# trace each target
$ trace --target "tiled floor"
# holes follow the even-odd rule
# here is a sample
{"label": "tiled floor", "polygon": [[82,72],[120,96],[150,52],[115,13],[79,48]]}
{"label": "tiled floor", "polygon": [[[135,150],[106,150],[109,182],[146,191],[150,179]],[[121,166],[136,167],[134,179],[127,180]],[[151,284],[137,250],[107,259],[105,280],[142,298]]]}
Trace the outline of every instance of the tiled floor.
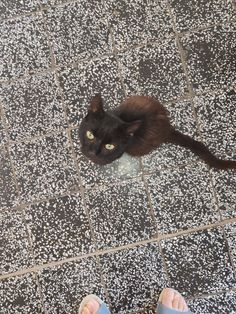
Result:
{"label": "tiled floor", "polygon": [[155,307],[161,288],[171,285],[185,295],[194,314],[236,314],[236,172],[210,170],[191,153],[183,148],[167,145],[140,159],[125,156],[110,165],[102,167],[92,164],[81,154],[78,136],[78,127],[91,96],[101,90],[107,108],[117,106],[125,96],[132,94],[145,94],[157,97],[168,107],[173,124],[184,133],[203,140],[217,156],[236,159],[236,5],[234,0],[142,0],[129,1],[125,0],[47,0],[11,1],[1,0],[0,5],[0,244],[0,314],[75,314],[81,300],[86,294],[95,293],[107,301],[113,314],[155,314]]}

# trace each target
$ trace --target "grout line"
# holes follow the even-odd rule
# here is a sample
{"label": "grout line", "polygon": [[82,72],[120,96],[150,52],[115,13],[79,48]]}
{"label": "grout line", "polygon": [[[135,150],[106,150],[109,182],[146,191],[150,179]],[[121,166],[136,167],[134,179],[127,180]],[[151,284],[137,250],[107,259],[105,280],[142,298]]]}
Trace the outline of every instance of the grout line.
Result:
{"label": "grout line", "polygon": [[[50,35],[48,30],[47,27],[45,18],[44,17],[45,28],[47,31],[47,37],[49,42],[50,52],[51,57],[53,66],[55,70],[55,73],[58,84],[60,96],[61,96],[63,109],[64,113],[64,117],[68,125],[67,134],[71,148],[72,156],[76,170],[78,178],[79,188],[80,194],[82,199],[83,207],[85,211],[88,220],[89,228],[91,233],[92,241],[95,247],[96,247],[96,240],[95,235],[92,224],[88,208],[87,207],[85,199],[85,191],[83,187],[82,180],[76,154],[75,152],[73,143],[71,135],[71,130],[69,120],[67,116],[66,109],[65,101],[63,91],[60,84],[59,75],[58,70],[56,66],[56,61],[53,52],[53,48],[51,44],[50,43]],[[96,262],[100,270],[101,278],[101,283],[104,289],[107,298],[110,302],[104,279],[101,271],[101,267],[100,262],[98,256],[94,256],[96,257]]]}
{"label": "grout line", "polygon": [[181,32],[176,31],[178,35],[178,36],[183,37],[190,34],[198,32],[212,29],[212,28],[221,26],[224,27],[226,25],[233,24],[236,20],[234,17],[233,19],[229,20],[224,23],[225,22],[221,22],[200,27],[192,28],[185,31],[181,31]]}
{"label": "grout line", "polygon": [[109,30],[112,43],[112,47],[114,55],[117,65],[118,73],[121,85],[122,89],[123,87],[124,98],[128,97],[127,96],[127,93],[124,81],[122,74],[121,64],[120,63],[118,57],[117,49],[115,45],[115,41],[112,27],[109,24],[108,27]]}
{"label": "grout line", "polygon": [[194,296],[190,296],[185,298],[187,301],[191,301],[195,300],[200,299],[211,297],[222,295],[224,293],[228,293],[236,290],[234,289],[236,288],[231,288],[227,289],[227,287],[225,290],[215,291],[217,292],[204,293],[200,294],[202,293],[195,294]]}
{"label": "grout line", "polygon": [[[32,256],[33,263],[36,264],[36,263],[33,246],[33,241],[32,239],[30,230],[26,220],[26,213],[23,207],[20,211],[21,212],[22,218],[26,233],[27,237],[27,241],[29,242],[29,252]],[[17,195],[20,200],[21,193],[20,195],[20,189],[18,184],[16,172],[13,163],[10,153],[10,148],[11,147],[7,146],[7,152],[9,156],[9,159],[13,176],[13,181],[15,185]],[[37,273],[35,277],[35,282],[37,286],[40,299],[42,308],[45,314],[46,312],[45,305],[43,299],[41,285],[40,287],[38,275]],[[3,118],[3,122],[5,131],[7,137],[10,138],[9,131],[7,124],[5,120],[5,113],[2,107],[1,109]]]}
{"label": "grout line", "polygon": [[227,248],[230,261],[231,265],[232,266],[235,278],[236,278],[236,264],[235,266],[234,261],[232,255],[231,248],[230,248],[226,233],[225,229],[225,225],[223,226],[222,227],[223,231],[224,239],[227,245]]}
{"label": "grout line", "polygon": [[[158,225],[158,224],[155,218],[154,208],[153,208],[151,200],[151,196],[149,192],[148,186],[145,175],[143,175],[143,180],[146,191],[147,197],[148,198],[149,210],[150,213],[156,230],[156,234],[157,238],[161,237],[161,234],[159,234]],[[164,273],[167,280],[167,285],[170,286],[170,279],[168,271],[168,269],[164,254],[160,241],[158,241],[158,246],[162,260],[163,263]],[[142,172],[143,174],[143,168],[142,159],[140,159],[140,161]]]}
{"label": "grout line", "polygon": [[19,82],[30,79],[31,77],[35,77],[48,74],[52,74],[53,70],[51,66],[47,69],[43,70],[38,69],[40,70],[35,69],[37,70],[29,72],[28,72],[25,74],[18,77],[12,78],[13,79],[1,80],[0,78],[0,84],[4,86],[6,86]]}
{"label": "grout line", "polygon": [[0,19],[0,23],[11,21],[14,21],[18,19],[32,16],[36,15],[42,12],[40,8],[33,10],[30,12],[26,12],[21,14],[10,16],[12,17],[2,18]]}
{"label": "grout line", "polygon": [[[37,204],[64,197],[66,196],[78,194],[80,191],[80,187],[77,187],[73,189],[69,191],[69,190],[63,193],[55,194],[52,196],[46,196],[43,198],[36,199],[30,202],[25,202],[13,207],[12,209],[16,210],[16,211],[32,205],[37,205]],[[181,164],[177,166],[171,167],[164,167],[155,169],[154,171],[148,172],[143,173],[144,178],[145,177],[161,172],[168,172],[177,169],[194,166],[194,165],[199,164],[199,161],[192,161],[191,163],[187,163]],[[123,179],[118,181],[109,182],[109,187],[125,184],[137,180],[142,180],[142,174],[139,174],[131,178]],[[108,183],[102,184],[103,183],[99,183],[97,184],[83,187],[84,191],[88,191],[92,189],[95,191],[100,191],[100,190],[108,188]],[[4,211],[4,209],[1,210]]]}
{"label": "grout line", "polygon": [[171,234],[162,234],[157,237],[153,237],[149,239],[136,242],[124,245],[117,247],[110,248],[103,250],[97,250],[93,252],[82,255],[64,259],[58,261],[54,261],[24,269],[11,273],[1,275],[0,280],[8,278],[25,274],[31,272],[37,272],[49,267],[59,266],[69,262],[75,262],[90,257],[94,257],[110,253],[121,251],[126,249],[130,249],[141,245],[145,245],[149,243],[162,241],[165,240],[170,240],[175,237],[186,236],[191,233],[196,232],[200,232],[205,230],[223,226],[227,224],[236,222],[236,217],[234,218],[229,218],[222,221],[185,230],[181,230]]}

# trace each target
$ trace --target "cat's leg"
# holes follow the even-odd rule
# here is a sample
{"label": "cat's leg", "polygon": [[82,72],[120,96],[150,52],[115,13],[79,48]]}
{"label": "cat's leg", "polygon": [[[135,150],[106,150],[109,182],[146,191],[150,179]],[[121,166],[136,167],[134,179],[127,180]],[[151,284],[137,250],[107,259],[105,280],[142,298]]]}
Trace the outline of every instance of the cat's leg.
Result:
{"label": "cat's leg", "polygon": [[89,295],[83,299],[80,305],[80,307],[78,313],[79,314],[110,314],[110,312],[106,305],[101,299],[94,295]]}
{"label": "cat's leg", "polygon": [[191,314],[184,299],[178,292],[173,289],[169,288],[164,288],[159,298],[157,309],[157,314]]}

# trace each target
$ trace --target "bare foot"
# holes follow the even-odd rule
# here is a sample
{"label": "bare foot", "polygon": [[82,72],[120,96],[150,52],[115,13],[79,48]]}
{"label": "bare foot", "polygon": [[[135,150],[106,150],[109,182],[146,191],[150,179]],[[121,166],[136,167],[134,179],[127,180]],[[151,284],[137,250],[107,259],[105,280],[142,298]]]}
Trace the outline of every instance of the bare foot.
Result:
{"label": "bare foot", "polygon": [[100,304],[94,299],[93,299],[87,303],[83,309],[81,313],[82,314],[96,314],[100,306]]}
{"label": "bare foot", "polygon": [[169,288],[165,288],[162,292],[159,299],[159,302],[169,308],[182,312],[187,312],[188,310],[187,304],[186,303],[184,299],[179,293],[174,290]]}

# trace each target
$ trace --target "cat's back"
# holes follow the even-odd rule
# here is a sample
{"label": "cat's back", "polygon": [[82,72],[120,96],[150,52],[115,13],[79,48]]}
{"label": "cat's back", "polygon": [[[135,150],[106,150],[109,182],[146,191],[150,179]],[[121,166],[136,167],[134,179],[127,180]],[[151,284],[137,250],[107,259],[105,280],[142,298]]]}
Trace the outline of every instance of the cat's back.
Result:
{"label": "cat's back", "polygon": [[168,113],[166,109],[163,107],[159,101],[149,96],[139,96],[134,95],[136,96],[131,96],[125,99],[120,105],[117,109],[117,113],[121,116],[127,115],[131,116],[135,116],[135,118],[146,116],[152,117],[157,116],[164,116],[168,117]]}

